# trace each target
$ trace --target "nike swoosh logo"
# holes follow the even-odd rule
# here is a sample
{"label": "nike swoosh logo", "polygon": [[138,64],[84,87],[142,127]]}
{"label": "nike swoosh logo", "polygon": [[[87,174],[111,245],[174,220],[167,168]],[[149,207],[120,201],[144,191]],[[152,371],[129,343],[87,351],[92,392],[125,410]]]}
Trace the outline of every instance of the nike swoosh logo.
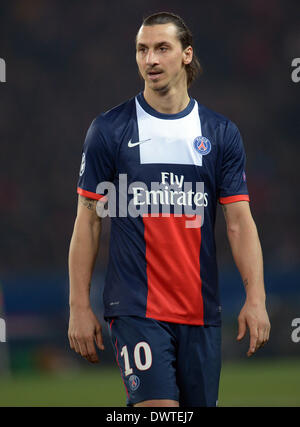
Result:
{"label": "nike swoosh logo", "polygon": [[151,139],[152,138],[140,141],[133,143],[132,144],[131,139],[128,143],[128,147],[134,147],[141,144],[151,140]]}

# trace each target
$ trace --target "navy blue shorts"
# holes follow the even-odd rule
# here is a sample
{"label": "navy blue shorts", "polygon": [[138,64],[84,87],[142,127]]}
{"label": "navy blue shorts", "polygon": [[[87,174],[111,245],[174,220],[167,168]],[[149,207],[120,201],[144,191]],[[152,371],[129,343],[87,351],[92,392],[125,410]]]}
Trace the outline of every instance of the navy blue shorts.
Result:
{"label": "navy blue shorts", "polygon": [[209,407],[207,406],[217,406],[220,373],[221,367],[221,327],[178,324],[151,319],[131,316],[123,316],[110,319],[107,319],[111,338],[118,365],[120,369],[127,396],[127,405],[131,406],[139,402],[156,399],[168,399],[178,401],[181,406]]}

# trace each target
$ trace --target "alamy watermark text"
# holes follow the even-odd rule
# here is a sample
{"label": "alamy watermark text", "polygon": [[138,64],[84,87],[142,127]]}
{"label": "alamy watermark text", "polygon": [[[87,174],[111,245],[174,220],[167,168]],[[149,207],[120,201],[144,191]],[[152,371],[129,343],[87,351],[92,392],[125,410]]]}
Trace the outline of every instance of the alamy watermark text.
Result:
{"label": "alamy watermark text", "polygon": [[0,342],[6,342],[6,324],[4,319],[0,318]]}
{"label": "alamy watermark text", "polygon": [[292,61],[291,66],[295,68],[294,69],[292,72],[291,76],[292,80],[294,83],[298,83],[300,80],[300,58],[294,58]]}
{"label": "alamy watermark text", "polygon": [[294,319],[293,319],[291,324],[292,328],[294,328],[291,335],[291,338],[294,343],[299,343],[300,341],[300,318],[296,318]]}
{"label": "alamy watermark text", "polygon": [[6,64],[4,59],[0,58],[0,82],[4,83],[5,81],[6,83]]}

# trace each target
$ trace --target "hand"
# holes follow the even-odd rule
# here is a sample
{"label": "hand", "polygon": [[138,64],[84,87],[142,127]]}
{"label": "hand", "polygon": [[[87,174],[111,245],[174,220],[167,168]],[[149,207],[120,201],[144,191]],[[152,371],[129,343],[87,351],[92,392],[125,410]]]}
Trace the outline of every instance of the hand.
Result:
{"label": "hand", "polygon": [[72,349],[92,363],[98,363],[99,359],[95,347],[94,340],[100,350],[104,350],[101,326],[91,308],[70,308],[70,315],[68,335],[71,349]]}
{"label": "hand", "polygon": [[250,345],[246,356],[250,357],[269,340],[270,328],[270,324],[267,312],[264,303],[253,303],[246,300],[246,301],[239,315],[238,320],[238,333],[237,340],[240,341],[244,337],[246,333],[247,327],[249,328],[250,338]]}

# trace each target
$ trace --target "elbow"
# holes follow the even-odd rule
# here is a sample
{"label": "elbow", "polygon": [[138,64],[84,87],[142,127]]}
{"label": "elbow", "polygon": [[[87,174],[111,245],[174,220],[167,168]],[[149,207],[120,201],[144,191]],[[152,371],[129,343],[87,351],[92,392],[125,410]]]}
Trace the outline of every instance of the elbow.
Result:
{"label": "elbow", "polygon": [[244,233],[253,233],[257,234],[257,231],[255,223],[253,219],[251,218],[246,219],[248,220],[239,221],[228,223],[227,224],[227,232],[228,236],[239,236]]}
{"label": "elbow", "polygon": [[241,228],[239,224],[229,224],[231,225],[227,225],[227,235],[230,236],[239,236],[241,232]]}
{"label": "elbow", "polygon": [[83,218],[79,216],[77,216],[74,226],[73,235],[74,235],[85,238],[90,235],[95,237],[99,237],[101,230],[101,222],[100,218]]}

